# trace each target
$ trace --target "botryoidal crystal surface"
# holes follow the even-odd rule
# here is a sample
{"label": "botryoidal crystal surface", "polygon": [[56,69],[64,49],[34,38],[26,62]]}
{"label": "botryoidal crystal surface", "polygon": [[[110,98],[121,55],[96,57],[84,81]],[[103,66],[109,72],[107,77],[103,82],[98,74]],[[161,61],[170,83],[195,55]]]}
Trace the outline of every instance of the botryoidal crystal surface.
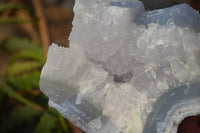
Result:
{"label": "botryoidal crystal surface", "polygon": [[49,97],[49,105],[55,108],[73,123],[88,133],[176,133],[178,125],[186,116],[200,114],[200,89],[199,85],[200,67],[200,17],[199,13],[186,4],[182,4],[163,9],[150,11],[145,11],[143,4],[136,0],[76,0],[74,8],[75,16],[73,22],[73,28],[70,37],[70,48],[60,47],[53,43],[49,49],[47,61],[43,68],[41,75],[40,86],[43,93]]}

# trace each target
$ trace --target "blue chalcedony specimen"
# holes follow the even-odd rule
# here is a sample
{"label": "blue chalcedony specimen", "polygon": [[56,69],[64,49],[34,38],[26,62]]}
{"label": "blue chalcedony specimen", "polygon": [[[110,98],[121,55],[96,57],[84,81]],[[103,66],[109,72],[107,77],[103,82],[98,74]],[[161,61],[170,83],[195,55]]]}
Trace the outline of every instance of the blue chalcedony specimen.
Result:
{"label": "blue chalcedony specimen", "polygon": [[199,13],[186,4],[182,4],[163,9],[149,11],[145,11],[142,2],[135,0],[76,0],[74,8],[75,13],[72,32],[70,36],[70,48],[59,47],[54,43],[49,49],[47,61],[42,71],[40,83],[41,91],[50,98],[49,102],[50,106],[54,107],[68,119],[76,125],[88,133],[176,133],[178,124],[187,116],[200,114],[200,89],[199,85],[200,67],[200,17]]}

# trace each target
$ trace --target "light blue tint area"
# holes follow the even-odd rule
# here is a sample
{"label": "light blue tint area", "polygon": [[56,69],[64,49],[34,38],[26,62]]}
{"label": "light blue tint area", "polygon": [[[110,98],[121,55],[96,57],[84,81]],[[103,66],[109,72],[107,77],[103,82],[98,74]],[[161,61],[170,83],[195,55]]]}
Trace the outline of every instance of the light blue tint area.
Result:
{"label": "light blue tint area", "polygon": [[50,99],[49,105],[57,109],[68,119],[76,125],[88,133],[162,133],[177,132],[178,123],[187,116],[200,114],[200,94],[199,81],[200,73],[199,69],[200,65],[199,57],[200,53],[200,17],[199,13],[186,4],[182,4],[162,9],[150,11],[146,11],[142,2],[135,0],[76,0],[74,8],[75,15],[73,22],[73,28],[70,37],[70,48],[63,48],[53,44],[49,49],[47,61],[42,71],[40,83],[41,89]]}

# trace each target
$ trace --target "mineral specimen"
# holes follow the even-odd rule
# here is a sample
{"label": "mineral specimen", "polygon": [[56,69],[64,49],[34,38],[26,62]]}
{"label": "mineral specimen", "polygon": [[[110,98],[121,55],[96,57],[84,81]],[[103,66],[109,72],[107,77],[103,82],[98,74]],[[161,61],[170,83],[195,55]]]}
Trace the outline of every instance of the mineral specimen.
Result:
{"label": "mineral specimen", "polygon": [[56,108],[68,119],[76,125],[88,133],[176,133],[178,124],[187,116],[200,114],[200,89],[199,85],[200,67],[200,17],[199,13],[186,4],[182,4],[163,9],[149,11],[145,11],[142,2],[135,0],[76,0],[74,8],[75,14],[72,32],[70,36],[70,48],[59,47],[54,43],[49,49],[47,61],[42,71],[40,83],[41,91],[50,98],[49,105]]}

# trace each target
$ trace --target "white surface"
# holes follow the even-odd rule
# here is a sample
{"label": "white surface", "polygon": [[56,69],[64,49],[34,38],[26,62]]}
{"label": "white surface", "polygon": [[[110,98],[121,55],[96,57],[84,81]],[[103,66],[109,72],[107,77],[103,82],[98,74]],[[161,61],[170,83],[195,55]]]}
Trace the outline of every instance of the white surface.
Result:
{"label": "white surface", "polygon": [[74,9],[75,13],[72,32],[70,36],[70,48],[59,47],[54,44],[50,47],[48,55],[47,61],[42,71],[40,83],[41,90],[50,98],[49,104],[59,110],[63,115],[88,133],[171,133],[176,132],[178,124],[185,116],[200,114],[200,108],[199,67],[200,63],[199,59],[200,51],[200,15],[188,5],[183,4],[160,10],[156,10],[149,12],[145,12],[143,4],[139,1],[107,0],[76,0]]}

